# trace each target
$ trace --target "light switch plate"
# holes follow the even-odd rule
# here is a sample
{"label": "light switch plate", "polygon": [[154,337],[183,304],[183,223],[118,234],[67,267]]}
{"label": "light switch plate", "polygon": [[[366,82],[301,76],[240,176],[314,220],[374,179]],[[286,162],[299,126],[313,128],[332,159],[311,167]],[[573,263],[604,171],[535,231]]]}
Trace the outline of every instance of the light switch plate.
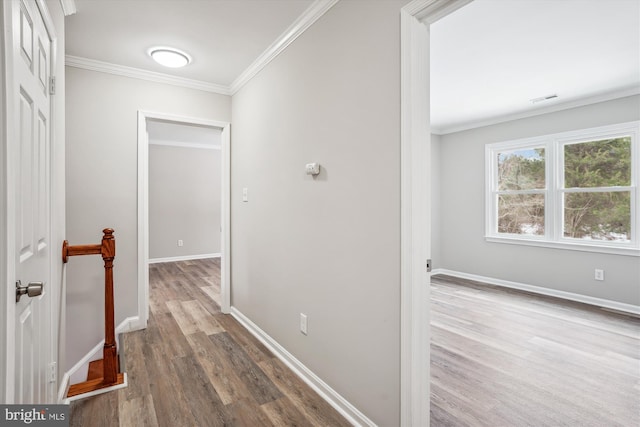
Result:
{"label": "light switch plate", "polygon": [[309,175],[318,175],[320,172],[320,164],[318,163],[309,163],[305,165],[306,174]]}

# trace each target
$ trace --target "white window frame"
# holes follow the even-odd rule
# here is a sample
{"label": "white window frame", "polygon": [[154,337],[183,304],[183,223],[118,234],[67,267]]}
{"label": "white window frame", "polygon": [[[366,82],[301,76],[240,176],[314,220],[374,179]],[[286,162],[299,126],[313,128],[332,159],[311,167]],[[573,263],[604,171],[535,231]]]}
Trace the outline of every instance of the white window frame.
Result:
{"label": "white window frame", "polygon": [[[640,189],[640,121],[611,125],[489,144],[485,145],[485,241],[492,242],[536,246],[634,256],[640,256]],[[498,233],[497,226],[498,176],[497,153],[507,151],[535,148],[545,148],[545,234],[540,236]],[[630,242],[618,242],[574,239],[563,236],[564,211],[563,206],[565,193],[576,192],[613,191],[629,191],[631,195],[631,229]],[[564,188],[564,145],[631,135],[631,155],[632,161],[630,186],[586,188],[582,190]],[[520,191],[517,193],[529,193],[529,191]],[[531,193],[540,193],[536,189]]]}

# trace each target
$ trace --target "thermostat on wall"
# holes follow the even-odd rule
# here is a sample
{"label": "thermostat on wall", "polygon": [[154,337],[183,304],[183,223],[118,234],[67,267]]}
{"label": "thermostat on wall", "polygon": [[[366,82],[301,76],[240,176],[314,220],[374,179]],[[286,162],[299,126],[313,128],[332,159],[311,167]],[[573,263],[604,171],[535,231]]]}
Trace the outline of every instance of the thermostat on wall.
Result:
{"label": "thermostat on wall", "polygon": [[308,175],[312,175],[314,176],[319,174],[320,172],[320,164],[318,163],[308,163],[310,164],[306,164],[306,174]]}

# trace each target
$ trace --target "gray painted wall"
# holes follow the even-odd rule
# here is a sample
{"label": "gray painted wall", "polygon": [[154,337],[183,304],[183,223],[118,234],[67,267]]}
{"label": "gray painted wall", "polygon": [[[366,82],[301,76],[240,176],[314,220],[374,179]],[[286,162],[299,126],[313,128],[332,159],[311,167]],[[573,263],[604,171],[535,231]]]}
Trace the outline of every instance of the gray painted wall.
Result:
{"label": "gray painted wall", "polygon": [[[381,426],[399,425],[400,398],[400,179],[400,9],[405,1],[339,2],[237,94],[233,96],[232,189],[232,304],[356,407]],[[317,179],[305,175],[305,163],[320,162],[322,169]],[[308,336],[299,333],[299,313],[308,314]],[[247,187],[249,202],[242,203],[242,189]]]}
{"label": "gray painted wall", "polygon": [[[102,228],[109,227],[115,228],[116,246],[116,257],[114,265],[115,307],[116,324],[137,313],[137,111],[142,110],[230,122],[230,97],[201,91],[74,68],[67,66],[66,109],[67,148],[66,155],[67,237],[71,244],[100,243]],[[103,290],[104,270],[99,256],[72,258],[67,266],[67,359],[69,368],[88,352],[103,338]]]}
{"label": "gray painted wall", "polygon": [[[175,257],[184,257],[220,253],[220,243],[221,161],[220,150],[160,145],[149,144],[149,259]],[[177,239],[183,240],[184,246],[178,248]]]}
{"label": "gray painted wall", "polygon": [[[585,252],[486,242],[484,238],[484,187],[485,175],[484,154],[485,144],[496,142],[631,121],[640,119],[640,95],[620,99],[441,136],[440,151],[440,221],[432,227],[441,231],[438,267],[473,274],[537,286],[630,304],[640,305],[640,257]],[[594,281],[594,268],[605,269],[605,282]]]}

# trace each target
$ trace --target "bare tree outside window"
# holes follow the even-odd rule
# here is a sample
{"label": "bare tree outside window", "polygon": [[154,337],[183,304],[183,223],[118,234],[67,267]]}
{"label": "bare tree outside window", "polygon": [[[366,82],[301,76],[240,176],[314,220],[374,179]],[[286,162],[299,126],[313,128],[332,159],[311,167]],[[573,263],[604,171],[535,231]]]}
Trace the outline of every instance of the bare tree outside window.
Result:
{"label": "bare tree outside window", "polygon": [[545,207],[544,191],[546,186],[545,181],[545,148],[532,148],[497,153],[498,172],[498,190],[500,194],[498,198],[498,233],[538,235],[545,235],[545,223],[544,219]]}

